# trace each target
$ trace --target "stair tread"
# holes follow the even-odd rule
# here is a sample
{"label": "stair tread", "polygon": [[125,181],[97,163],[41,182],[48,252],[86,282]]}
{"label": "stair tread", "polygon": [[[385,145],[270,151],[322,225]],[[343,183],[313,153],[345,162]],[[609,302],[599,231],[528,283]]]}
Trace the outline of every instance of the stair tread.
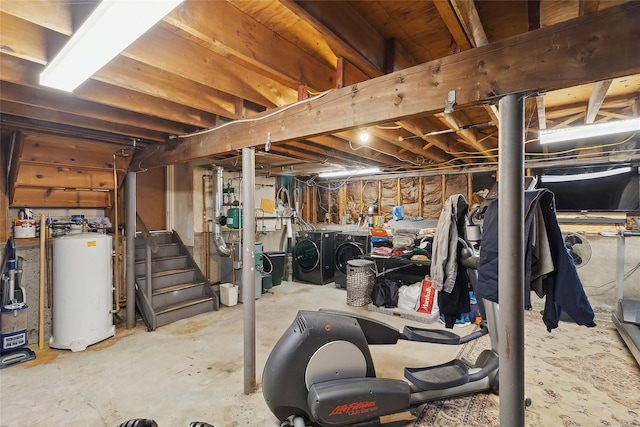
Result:
{"label": "stair tread", "polygon": [[164,306],[158,307],[155,310],[156,315],[159,315],[173,311],[183,308],[195,305],[201,303],[214,300],[216,296],[206,296],[202,297],[196,298],[178,303],[169,304]]}
{"label": "stair tread", "polygon": [[[151,277],[154,278],[162,277],[175,274],[195,271],[197,269],[194,267],[187,267],[189,268],[184,268],[165,270],[152,273]],[[140,275],[136,277],[139,279],[144,279],[147,277],[144,275]]]}
{"label": "stair tread", "polygon": [[[160,247],[163,246],[170,246],[179,244],[176,242],[169,242],[167,243],[158,243],[156,244]],[[144,244],[136,244],[135,247],[137,249],[143,249],[147,246]]]}
{"label": "stair tread", "polygon": [[169,286],[154,290],[153,294],[154,296],[190,288],[198,286],[206,285],[206,282],[199,281],[201,282],[187,282],[183,283],[175,284]]}
{"label": "stair tread", "polygon": [[[171,256],[155,257],[152,256],[151,262],[161,261],[166,261],[174,259],[183,258],[188,258],[187,254],[180,254]],[[135,263],[142,263],[146,262],[146,259],[136,259]]]}

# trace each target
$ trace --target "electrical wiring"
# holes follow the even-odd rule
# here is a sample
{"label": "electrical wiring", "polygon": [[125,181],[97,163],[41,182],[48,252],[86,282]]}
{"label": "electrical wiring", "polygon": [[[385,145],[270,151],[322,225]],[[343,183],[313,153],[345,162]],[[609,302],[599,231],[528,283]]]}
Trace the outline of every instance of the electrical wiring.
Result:
{"label": "electrical wiring", "polygon": [[[611,147],[623,144],[634,138],[637,134],[634,134],[622,141],[594,146],[583,147],[579,147],[562,151],[554,151],[552,155],[563,154],[567,154],[575,151],[579,151]],[[477,157],[478,154],[491,153],[499,151],[499,147],[486,150],[474,152],[461,151],[459,152],[452,152],[446,151],[447,154],[457,157],[457,159],[480,158],[484,157]],[[549,156],[549,153],[544,153],[526,152],[525,155],[530,156]],[[524,142],[525,145],[539,140],[535,138]],[[468,155],[473,157],[458,157],[457,156]]]}
{"label": "electrical wiring", "polygon": [[634,138],[638,134],[634,132],[634,134],[625,139],[625,140],[613,143],[597,145],[585,147],[578,147],[561,151],[555,151],[551,153],[525,153],[525,155],[532,156],[549,156],[550,154],[554,155],[563,154],[567,154],[575,152],[579,152],[589,150],[604,148],[612,147],[624,144]]}
{"label": "electrical wiring", "polygon": [[362,145],[359,147],[354,147],[353,144],[351,140],[348,141],[350,148],[354,151],[356,151],[362,148],[367,148],[385,155],[395,158],[400,161],[403,162],[411,164],[415,166],[421,166],[421,163],[419,163],[409,160],[403,159],[397,156],[372,147],[367,145]]}

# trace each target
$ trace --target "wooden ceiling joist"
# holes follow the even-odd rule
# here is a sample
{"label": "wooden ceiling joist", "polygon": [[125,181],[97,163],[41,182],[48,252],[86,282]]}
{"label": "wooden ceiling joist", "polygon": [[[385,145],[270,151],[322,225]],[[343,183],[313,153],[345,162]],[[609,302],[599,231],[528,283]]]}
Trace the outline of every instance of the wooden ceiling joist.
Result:
{"label": "wooden ceiling joist", "polygon": [[[449,90],[456,90],[457,106],[477,105],[484,101],[511,93],[543,92],[633,74],[640,72],[640,56],[636,54],[640,47],[640,3],[631,2],[545,28],[383,76],[352,86],[328,92],[322,96],[256,115],[251,122],[236,122],[219,129],[185,138],[178,142],[159,144],[151,150],[141,150],[131,164],[134,169],[147,168],[182,162],[240,148],[261,145],[269,131],[273,142],[294,140],[351,129],[361,126],[406,119],[427,112],[441,111]],[[617,40],[613,44],[606,40]]]}

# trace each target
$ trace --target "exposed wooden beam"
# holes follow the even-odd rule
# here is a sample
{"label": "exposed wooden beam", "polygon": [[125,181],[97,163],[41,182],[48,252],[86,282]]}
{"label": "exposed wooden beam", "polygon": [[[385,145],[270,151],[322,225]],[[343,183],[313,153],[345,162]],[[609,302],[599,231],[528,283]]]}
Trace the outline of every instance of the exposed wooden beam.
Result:
{"label": "exposed wooden beam", "polygon": [[[73,31],[73,18],[71,8],[71,3],[67,1],[47,0],[31,0],[27,1],[21,0],[2,0],[0,3],[0,11],[7,13],[37,25],[71,37]],[[2,22],[4,27],[5,22],[3,17]]]}
{"label": "exposed wooden beam", "polygon": [[471,124],[467,118],[466,118],[463,112],[456,112],[452,113],[443,113],[438,115],[441,121],[446,124],[449,128],[453,130],[469,145],[479,152],[487,159],[494,162],[497,162],[497,157],[492,154],[486,154],[493,147],[478,140],[475,130],[466,128],[464,127]]}
{"label": "exposed wooden beam", "polygon": [[341,153],[350,160],[362,164],[369,164],[374,163],[380,165],[382,165],[391,163],[396,160],[389,156],[376,156],[376,153],[367,147],[357,148],[350,146],[350,142],[333,135],[329,135],[325,136],[320,136],[308,139],[313,142],[315,142],[322,146],[335,150]]}
{"label": "exposed wooden beam", "polygon": [[433,3],[444,22],[451,35],[460,49],[460,50],[465,51],[471,49],[473,46],[468,35],[459,20],[453,5],[448,1],[434,1]]}
{"label": "exposed wooden beam", "polygon": [[293,87],[303,84],[317,91],[326,90],[335,87],[335,69],[333,64],[327,64],[308,54],[287,40],[226,1],[196,1],[188,3],[188,7],[178,7],[163,20],[193,37],[216,53],[227,57],[232,56],[246,62],[257,69],[288,86]]}
{"label": "exposed wooden beam", "polygon": [[488,44],[488,40],[473,0],[450,0],[452,6],[465,33],[473,46],[474,47],[479,47]]}
{"label": "exposed wooden beam", "polygon": [[594,122],[596,118],[608,91],[610,86],[611,86],[612,80],[608,80],[600,81],[595,83],[593,90],[588,103],[587,110],[585,118],[585,124],[590,124]]}
{"label": "exposed wooden beam", "polygon": [[426,142],[426,146],[423,142],[423,149],[426,150],[433,146],[443,152],[447,159],[446,161],[450,161],[454,158],[447,153],[451,150],[449,144],[448,138],[442,134],[426,136],[430,133],[432,133],[435,126],[430,121],[425,118],[416,118],[412,119],[396,122],[405,129]]}
{"label": "exposed wooden beam", "polygon": [[[368,142],[364,143],[358,142],[358,131],[354,130],[346,130],[341,132],[337,132],[334,134],[352,142],[348,143],[352,149],[358,150],[361,149],[368,149],[385,156],[391,158],[390,164],[396,164],[401,163],[406,164],[410,164],[414,166],[419,165],[419,161],[418,156],[411,153],[404,153],[400,147],[386,143],[375,138],[371,138]],[[372,157],[376,157],[375,153]]]}
{"label": "exposed wooden beam", "polygon": [[281,0],[282,3],[296,14],[305,18],[314,28],[327,37],[326,41],[338,57],[346,57],[370,77],[376,76],[384,72],[385,58],[385,42],[381,35],[358,13],[346,2],[332,2],[297,0]]}
{"label": "exposed wooden beam", "polygon": [[[204,128],[215,126],[215,115],[210,113],[183,105],[169,100],[165,100],[138,92],[107,84],[94,80],[88,80],[74,91],[74,97],[81,99],[145,114],[151,116]],[[0,79],[4,82],[9,82],[32,88],[37,88],[43,91],[48,89],[39,85],[38,76],[45,67],[0,52],[0,61],[2,65],[0,69]],[[49,90],[55,94],[60,92]]]}
{"label": "exposed wooden beam", "polygon": [[541,3],[540,0],[528,0],[527,5],[528,31],[532,31],[541,28],[541,12],[540,7]]}
{"label": "exposed wooden beam", "polygon": [[438,162],[444,162],[450,160],[452,156],[448,156],[435,146],[425,149],[422,143],[412,139],[399,141],[396,135],[385,131],[372,128],[371,132],[378,138],[401,149],[405,150],[416,155],[418,160],[421,158],[425,159],[422,162],[418,161],[418,163],[426,164],[433,161]]}
{"label": "exposed wooden beam", "polygon": [[187,126],[141,114],[95,103],[76,98],[70,94],[55,92],[17,85],[12,83],[4,82],[0,94],[0,101],[9,102],[47,109],[54,111],[79,115],[100,120],[109,121],[122,125],[157,130],[171,134],[182,134],[192,132],[199,128]]}
{"label": "exposed wooden beam", "polygon": [[2,22],[2,38],[0,51],[17,57],[41,64],[46,64],[48,60],[46,33],[46,29],[34,24],[4,13],[0,13],[0,22]]}
{"label": "exposed wooden beam", "polygon": [[269,131],[273,142],[292,140],[332,133],[367,125],[401,120],[425,113],[441,111],[448,92],[457,87],[456,98],[458,106],[471,106],[504,94],[536,91],[543,92],[633,74],[640,72],[640,56],[636,54],[640,47],[640,3],[630,2],[562,23],[366,81],[356,85],[328,92],[324,95],[276,110],[256,115],[251,122],[236,122],[221,128],[143,150],[137,154],[131,166],[135,170],[181,162],[244,147],[261,145]]}
{"label": "exposed wooden beam", "polygon": [[3,113],[53,123],[59,125],[65,125],[85,129],[123,135],[133,138],[155,141],[165,141],[168,135],[155,131],[124,125],[114,122],[90,118],[77,114],[63,112],[31,106],[8,101],[3,101]]}
{"label": "exposed wooden beam", "polygon": [[[297,84],[294,88],[285,86],[252,70],[243,67],[201,46],[194,44],[170,31],[160,27],[153,27],[126,49],[121,55],[174,74],[216,88],[222,91],[266,107],[281,106],[295,102],[297,98]],[[176,52],[181,53],[176,56]]]}
{"label": "exposed wooden beam", "polygon": [[116,58],[92,76],[93,80],[174,102],[211,113],[233,118],[237,118],[235,110],[235,106],[240,98],[236,97],[193,80],[179,76],[144,63],[121,56]]}
{"label": "exposed wooden beam", "polygon": [[579,0],[579,15],[582,16],[592,13],[597,12],[600,4],[600,0]]}

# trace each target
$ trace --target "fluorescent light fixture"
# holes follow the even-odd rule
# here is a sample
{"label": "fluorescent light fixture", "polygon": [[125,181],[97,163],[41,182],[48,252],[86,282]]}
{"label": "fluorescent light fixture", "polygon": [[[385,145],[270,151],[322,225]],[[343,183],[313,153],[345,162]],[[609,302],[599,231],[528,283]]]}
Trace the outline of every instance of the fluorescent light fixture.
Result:
{"label": "fluorescent light fixture", "polygon": [[569,182],[592,179],[615,176],[631,172],[631,167],[622,167],[620,168],[597,172],[576,174],[570,175],[541,175],[541,182],[545,183],[556,183]]}
{"label": "fluorescent light fixture", "polygon": [[318,176],[321,178],[330,178],[347,176],[375,174],[381,172],[379,168],[375,167],[374,168],[360,169],[349,170],[345,170],[326,172],[321,172]]}
{"label": "fluorescent light fixture", "polygon": [[601,136],[618,133],[640,131],[640,118],[635,118],[624,120],[607,122],[573,127],[539,130],[539,140],[541,144],[545,144],[578,139]]}
{"label": "fluorescent light fixture", "polygon": [[77,31],[54,59],[50,62],[40,76],[40,84],[70,92],[72,91],[126,48],[184,0],[103,0]]}

